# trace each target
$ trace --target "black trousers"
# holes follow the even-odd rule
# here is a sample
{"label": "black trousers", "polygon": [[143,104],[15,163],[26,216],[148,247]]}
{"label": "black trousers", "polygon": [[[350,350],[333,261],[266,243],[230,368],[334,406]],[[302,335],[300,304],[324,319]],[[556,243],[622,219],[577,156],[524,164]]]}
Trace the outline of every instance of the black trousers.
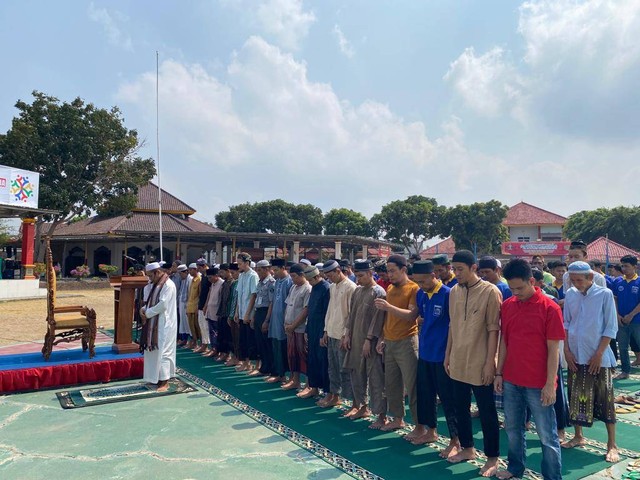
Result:
{"label": "black trousers", "polygon": [[328,360],[328,352],[326,347],[321,347],[319,343],[321,338],[309,334],[308,341],[307,371],[308,385],[313,388],[318,388],[322,389],[326,392],[329,392],[330,386]]}
{"label": "black trousers", "polygon": [[[640,347],[637,342],[634,336],[632,334],[630,337],[630,348],[632,352],[640,352]],[[618,352],[617,340],[613,337],[610,342],[610,346],[613,351],[615,359],[617,360],[619,359]]]}
{"label": "black trousers", "polygon": [[262,328],[268,312],[268,307],[261,307],[256,309],[254,324],[254,331],[255,339],[258,355],[261,360],[261,365],[260,372],[264,374],[271,373],[273,361],[272,347],[271,340],[268,338],[267,333],[262,333]]}
{"label": "black trousers", "polygon": [[271,374],[276,377],[284,377],[286,373],[289,369],[288,364],[287,340],[278,340],[274,338],[271,338],[272,346],[273,361],[272,370]]}
{"label": "black trousers", "polygon": [[218,350],[220,353],[227,354],[232,351],[233,345],[233,340],[231,334],[231,329],[228,323],[228,317],[219,317],[218,326]]}
{"label": "black trousers", "polygon": [[255,338],[255,334],[253,330],[250,325],[240,321],[239,329],[240,331],[240,360],[244,361],[247,360],[257,360],[258,358]]}
{"label": "black trousers", "polygon": [[484,452],[487,457],[497,457],[500,455],[499,450],[499,426],[497,413],[494,398],[494,393],[493,384],[486,386],[478,386],[452,380],[459,440],[462,448],[469,448],[474,446],[470,413],[471,393],[473,391],[479,410],[483,434]]}
{"label": "black trousers", "polygon": [[418,423],[425,425],[429,428],[437,428],[437,405],[436,396],[440,397],[445,416],[450,438],[458,437],[457,419],[455,413],[455,405],[453,393],[453,380],[447,375],[442,362],[429,362],[419,359],[418,363],[417,378],[417,401]]}

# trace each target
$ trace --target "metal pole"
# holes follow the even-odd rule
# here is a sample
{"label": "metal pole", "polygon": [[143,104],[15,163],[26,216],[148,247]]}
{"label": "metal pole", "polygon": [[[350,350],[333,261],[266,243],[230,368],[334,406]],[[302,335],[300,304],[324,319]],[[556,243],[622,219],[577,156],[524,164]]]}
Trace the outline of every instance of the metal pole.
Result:
{"label": "metal pole", "polygon": [[160,261],[163,262],[163,232],[162,209],[162,191],[161,186],[160,163],[159,125],[159,55],[157,50],[156,52],[156,132],[157,154],[157,166],[158,188],[159,228]]}

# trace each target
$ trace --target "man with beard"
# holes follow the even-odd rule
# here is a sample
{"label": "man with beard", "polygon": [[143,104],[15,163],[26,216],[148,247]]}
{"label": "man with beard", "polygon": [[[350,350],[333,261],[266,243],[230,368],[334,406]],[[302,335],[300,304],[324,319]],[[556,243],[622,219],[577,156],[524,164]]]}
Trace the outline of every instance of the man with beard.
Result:
{"label": "man with beard", "polygon": [[168,391],[168,379],[175,377],[177,326],[176,293],[175,284],[169,280],[168,275],[162,271],[158,263],[154,262],[146,266],[145,270],[152,283],[152,287],[145,306],[140,308],[140,315],[143,321],[143,330],[140,341],[140,348],[144,353],[144,369],[143,380],[149,383],[157,385],[157,391]]}

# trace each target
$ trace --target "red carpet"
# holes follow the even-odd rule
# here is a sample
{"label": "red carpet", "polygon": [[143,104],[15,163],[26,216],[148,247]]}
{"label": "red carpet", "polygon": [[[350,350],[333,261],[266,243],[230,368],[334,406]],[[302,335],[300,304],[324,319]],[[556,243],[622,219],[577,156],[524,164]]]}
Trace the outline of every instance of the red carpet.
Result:
{"label": "red carpet", "polygon": [[40,352],[3,355],[0,349],[0,393],[9,393],[94,383],[103,383],[118,380],[137,378],[141,378],[143,373],[143,357],[139,354],[118,355],[113,353],[110,345],[96,347],[96,356],[92,359],[88,359],[88,352],[83,352],[80,348],[69,350],[54,350],[49,361],[45,362]]}

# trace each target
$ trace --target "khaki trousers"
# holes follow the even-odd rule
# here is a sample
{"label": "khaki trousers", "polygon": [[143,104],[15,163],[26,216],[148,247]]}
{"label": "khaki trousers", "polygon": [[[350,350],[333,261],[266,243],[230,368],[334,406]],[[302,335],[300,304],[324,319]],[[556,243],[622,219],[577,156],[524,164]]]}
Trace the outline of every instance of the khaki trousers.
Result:
{"label": "khaki trousers", "polygon": [[[351,381],[354,398],[353,402],[355,406],[360,406],[368,403],[373,414],[376,415],[385,414],[387,411],[387,400],[384,393],[385,377],[382,356],[375,352],[375,344],[373,344],[370,358],[362,358],[358,368],[351,370]],[[367,386],[370,394],[369,402],[367,402]]]}
{"label": "khaki trousers", "polygon": [[416,385],[418,358],[418,336],[414,335],[397,341],[385,340],[384,360],[385,370],[385,390],[387,398],[389,413],[395,418],[401,418],[405,416],[404,394],[406,390],[409,398],[409,404],[413,423],[417,424],[418,420],[417,411],[417,396]]}

